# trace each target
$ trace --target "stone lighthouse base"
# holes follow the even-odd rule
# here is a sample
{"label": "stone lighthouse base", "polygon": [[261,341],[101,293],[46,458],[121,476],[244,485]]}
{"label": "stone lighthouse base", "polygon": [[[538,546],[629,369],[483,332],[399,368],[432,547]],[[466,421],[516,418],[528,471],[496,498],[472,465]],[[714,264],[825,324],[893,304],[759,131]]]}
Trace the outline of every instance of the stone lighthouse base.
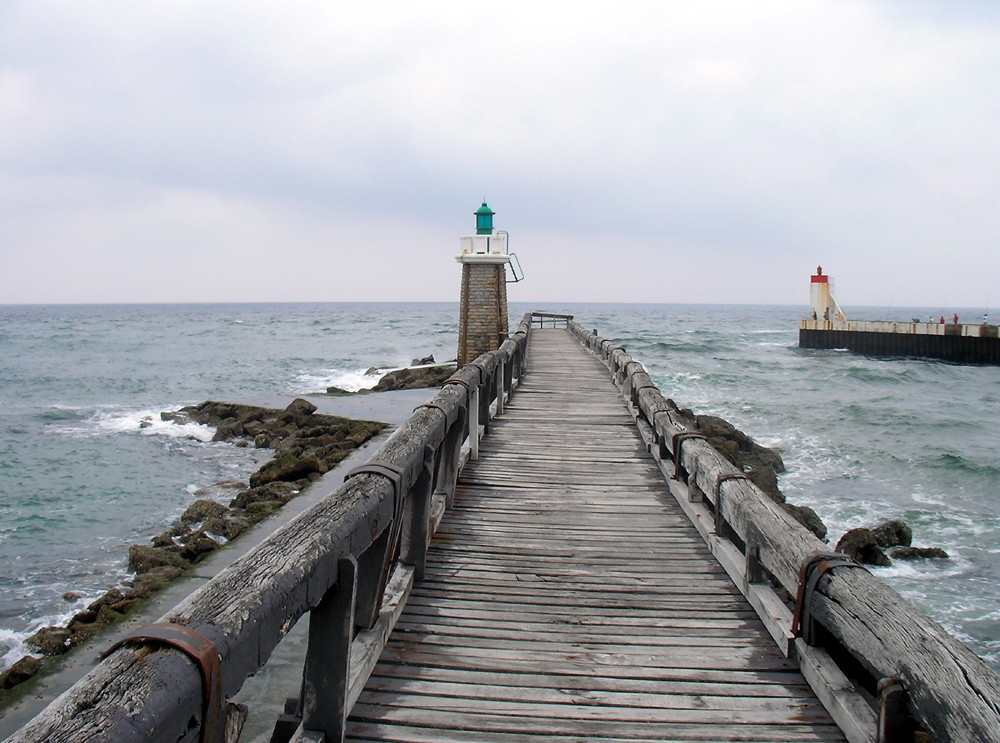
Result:
{"label": "stone lighthouse base", "polygon": [[509,258],[505,256],[492,260],[487,255],[462,258],[462,274],[457,362],[460,367],[485,352],[499,348],[508,335],[508,319],[505,266]]}

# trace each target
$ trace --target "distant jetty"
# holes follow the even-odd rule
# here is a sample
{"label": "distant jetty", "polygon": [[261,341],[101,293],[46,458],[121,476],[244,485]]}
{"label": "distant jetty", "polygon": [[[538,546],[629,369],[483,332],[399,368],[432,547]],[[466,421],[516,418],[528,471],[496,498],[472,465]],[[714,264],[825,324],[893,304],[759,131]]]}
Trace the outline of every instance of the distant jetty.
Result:
{"label": "distant jetty", "polygon": [[799,347],[814,349],[844,349],[865,355],[928,358],[958,363],[1000,365],[1000,335],[996,324],[972,324],[956,322],[954,316],[950,321],[942,316],[936,321],[920,322],[862,321],[848,320],[831,293],[828,276],[822,273],[822,267],[818,267],[816,274],[811,277],[811,317],[799,322]]}

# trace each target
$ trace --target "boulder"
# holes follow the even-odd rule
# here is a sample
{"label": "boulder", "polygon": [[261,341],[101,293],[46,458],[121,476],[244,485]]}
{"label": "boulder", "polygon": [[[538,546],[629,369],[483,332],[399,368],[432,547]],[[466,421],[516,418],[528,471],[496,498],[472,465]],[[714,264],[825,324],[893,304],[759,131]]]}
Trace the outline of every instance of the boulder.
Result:
{"label": "boulder", "polygon": [[194,422],[186,409],[176,411],[164,411],[159,414],[162,422],[173,422],[181,425]]}
{"label": "boulder", "polygon": [[303,416],[308,416],[313,414],[317,410],[317,406],[306,400],[301,398],[297,398],[285,408],[285,413],[286,412],[296,417]]}
{"label": "boulder", "polygon": [[198,499],[186,509],[181,517],[182,523],[192,523],[201,522],[209,518],[215,518],[223,516],[228,512],[228,509],[220,503],[209,499]]}
{"label": "boulder", "polygon": [[899,546],[907,547],[911,545],[912,541],[912,530],[907,524],[900,520],[895,519],[883,523],[872,529],[872,535],[878,545],[883,548],[887,548]]}
{"label": "boulder", "polygon": [[416,369],[410,368],[402,369],[390,372],[381,377],[378,383],[371,389],[375,392],[408,389],[419,389],[442,386],[447,379],[453,375],[457,367],[449,365],[443,366],[425,367]]}
{"label": "boulder", "polygon": [[750,469],[746,474],[749,479],[762,491],[776,503],[785,503],[785,498],[778,486],[777,474],[772,466],[759,466]]}
{"label": "boulder", "polygon": [[[765,466],[773,468],[779,474],[785,471],[784,463],[778,451],[758,444],[750,437],[737,429],[729,422],[716,416],[704,415],[695,415],[694,419],[697,430],[705,436],[713,447],[742,470]],[[681,410],[682,414],[691,412]]]}
{"label": "boulder", "polygon": [[0,689],[10,689],[26,681],[31,678],[39,672],[43,666],[42,661],[32,656],[28,655],[19,659],[0,675]]}
{"label": "boulder", "polygon": [[140,575],[157,568],[172,567],[183,569],[188,567],[188,563],[178,553],[178,547],[164,547],[160,548],[142,545],[132,545],[129,549],[129,571]]}
{"label": "boulder", "polygon": [[878,544],[869,529],[863,528],[856,528],[848,531],[837,543],[836,550],[848,555],[859,563],[880,566],[891,566],[891,561]]}
{"label": "boulder", "polygon": [[125,593],[120,588],[112,588],[106,592],[103,596],[93,602],[87,607],[88,611],[99,612],[102,607],[110,605],[125,599]]}
{"label": "boulder", "polygon": [[274,482],[244,490],[229,503],[231,508],[244,510],[254,503],[278,500],[284,502],[291,499],[298,491],[293,485],[287,482]]}
{"label": "boulder", "polygon": [[828,531],[826,525],[811,507],[798,505],[790,503],[784,502],[779,505],[797,521],[804,526],[818,538],[825,541]]}
{"label": "boulder", "polygon": [[919,559],[948,559],[949,555],[945,550],[935,547],[924,547],[902,546],[894,549],[890,551],[890,556],[894,559],[910,560]]}
{"label": "boulder", "polygon": [[212,440],[214,442],[228,441],[244,435],[243,424],[236,420],[230,420],[226,419],[219,422]]}
{"label": "boulder", "polygon": [[411,366],[422,366],[431,365],[435,363],[434,356],[430,355],[422,358],[414,358],[411,362]]}
{"label": "boulder", "polygon": [[227,540],[232,540],[248,528],[249,524],[245,519],[233,518],[226,516],[206,519],[202,525],[202,530],[208,534],[225,538]]}
{"label": "boulder", "polygon": [[300,479],[320,470],[319,462],[312,456],[297,456],[293,453],[289,452],[269,461],[250,477],[250,486],[254,487],[277,481],[292,481]]}
{"label": "boulder", "polygon": [[[126,599],[143,599],[156,592],[181,575],[183,571],[180,567],[165,566],[150,570],[135,578],[130,589],[126,595]],[[94,621],[93,618],[86,621]]]}
{"label": "boulder", "polygon": [[180,552],[180,556],[184,559],[192,563],[196,562],[207,554],[216,550],[220,546],[218,542],[210,537],[203,531],[199,531],[186,540]]}
{"label": "boulder", "polygon": [[65,653],[70,647],[71,631],[63,627],[49,626],[40,629],[27,639],[26,643],[36,648],[45,656],[56,656]]}

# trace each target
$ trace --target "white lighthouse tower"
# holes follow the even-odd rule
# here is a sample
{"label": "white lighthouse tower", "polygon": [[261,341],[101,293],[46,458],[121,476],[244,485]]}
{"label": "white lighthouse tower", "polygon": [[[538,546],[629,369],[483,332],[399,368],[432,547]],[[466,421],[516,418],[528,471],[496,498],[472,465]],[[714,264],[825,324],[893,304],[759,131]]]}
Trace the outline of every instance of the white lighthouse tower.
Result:
{"label": "white lighthouse tower", "polygon": [[462,266],[462,274],[457,362],[460,367],[485,352],[499,348],[508,335],[508,316],[506,286],[506,265],[512,260],[508,253],[506,232],[494,233],[492,218],[495,214],[484,201],[476,213],[476,234],[460,237],[460,252],[456,259]]}
{"label": "white lighthouse tower", "polygon": [[847,318],[832,295],[828,276],[822,273],[822,267],[818,265],[816,274],[811,276],[810,291],[810,302],[813,321],[827,321],[846,322]]}

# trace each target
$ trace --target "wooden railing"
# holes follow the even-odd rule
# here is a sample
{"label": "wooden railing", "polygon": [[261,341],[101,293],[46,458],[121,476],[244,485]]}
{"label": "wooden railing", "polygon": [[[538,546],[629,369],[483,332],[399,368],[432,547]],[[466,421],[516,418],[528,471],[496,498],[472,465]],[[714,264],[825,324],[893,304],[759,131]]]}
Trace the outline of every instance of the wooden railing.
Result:
{"label": "wooden railing", "polygon": [[8,740],[12,742],[95,741],[236,741],[248,711],[227,701],[266,661],[282,638],[303,615],[309,614],[308,642],[301,693],[289,739],[304,741],[341,741],[347,714],[362,691],[414,583],[422,577],[430,532],[454,497],[457,475],[466,458],[478,458],[478,442],[521,378],[532,316],[526,314],[517,331],[497,350],[484,354],[457,371],[429,403],[421,406],[390,436],[373,460],[349,474],[344,484],[328,497],[296,517],[161,618],[109,652],[93,670]]}
{"label": "wooden railing", "polygon": [[841,555],[830,555],[830,548],[788,516],[700,436],[662,394],[641,365],[621,347],[572,321],[569,330],[606,365],[629,403],[643,436],[671,484],[672,491],[725,569],[756,610],[783,652],[799,662],[802,672],[851,742],[911,740],[913,720],[933,741],[1000,741],[1000,676],[970,650],[865,569]]}
{"label": "wooden railing", "polygon": [[555,313],[537,312],[530,313],[531,322],[531,326],[537,328],[545,328],[547,323],[550,328],[564,328],[568,327],[568,323],[573,320],[573,315]]}

